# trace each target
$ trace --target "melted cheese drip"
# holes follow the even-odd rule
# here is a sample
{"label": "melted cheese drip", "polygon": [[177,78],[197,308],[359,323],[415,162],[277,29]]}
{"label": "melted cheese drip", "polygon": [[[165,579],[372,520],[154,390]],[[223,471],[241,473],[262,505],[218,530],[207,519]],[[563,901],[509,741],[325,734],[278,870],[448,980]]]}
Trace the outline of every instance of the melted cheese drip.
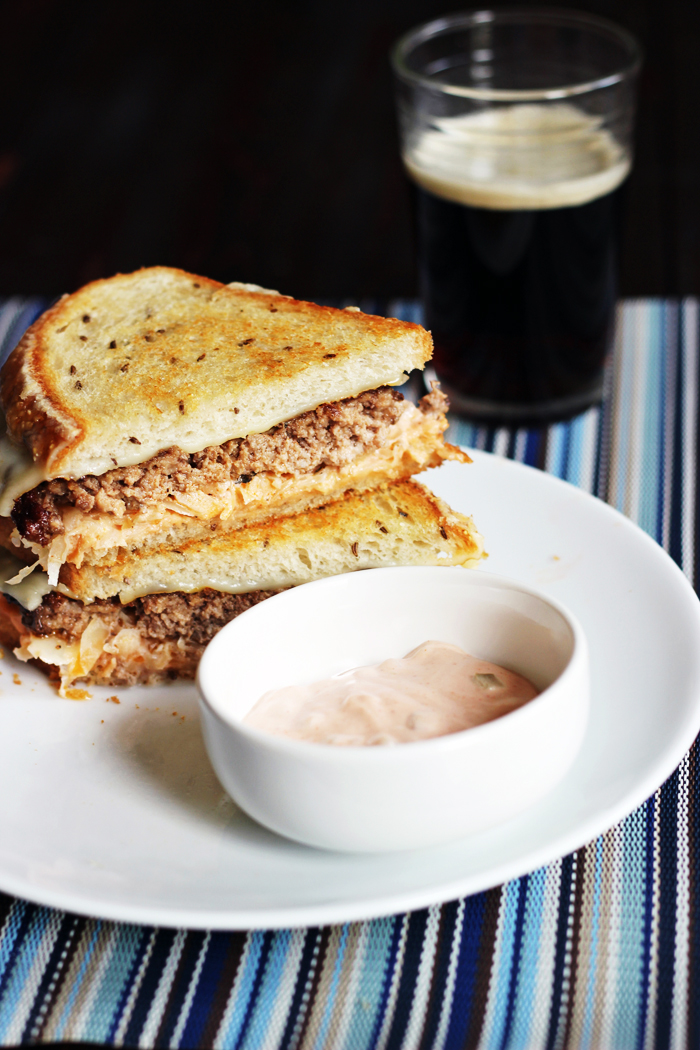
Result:
{"label": "melted cheese drip", "polygon": [[51,591],[47,574],[39,569],[35,569],[27,574],[17,583],[7,583],[28,567],[17,558],[7,551],[0,549],[0,591],[14,599],[27,610],[32,611],[40,605],[43,597]]}
{"label": "melted cheese drip", "polygon": [[[11,442],[5,433],[0,438],[0,516],[9,517],[15,500],[24,493],[35,487],[46,479],[46,475],[40,468],[36,466],[30,454],[26,449]],[[0,418],[0,423],[5,421]]]}

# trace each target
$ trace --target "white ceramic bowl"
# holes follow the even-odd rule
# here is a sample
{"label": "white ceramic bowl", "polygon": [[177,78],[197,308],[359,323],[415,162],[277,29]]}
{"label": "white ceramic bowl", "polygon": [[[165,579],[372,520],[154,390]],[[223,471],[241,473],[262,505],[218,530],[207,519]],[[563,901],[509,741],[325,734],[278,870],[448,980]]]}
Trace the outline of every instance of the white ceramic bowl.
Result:
{"label": "white ceramic bowl", "polygon": [[[284,836],[317,847],[348,851],[380,851],[423,847],[495,826],[536,802],[560,781],[573,761],[584,735],[589,703],[587,642],[575,618],[555,601],[527,587],[488,573],[457,568],[408,567],[369,570],[333,577],[294,588],[257,605],[224,627],[205,650],[197,677],[205,743],[217,775],[234,800],[257,821]],[[518,671],[543,690],[534,700],[500,719],[466,731],[414,743],[371,747],[339,747],[281,738],[246,726],[241,720],[262,694],[274,688],[317,681],[352,667],[403,656],[427,639],[457,644],[471,654]]]}

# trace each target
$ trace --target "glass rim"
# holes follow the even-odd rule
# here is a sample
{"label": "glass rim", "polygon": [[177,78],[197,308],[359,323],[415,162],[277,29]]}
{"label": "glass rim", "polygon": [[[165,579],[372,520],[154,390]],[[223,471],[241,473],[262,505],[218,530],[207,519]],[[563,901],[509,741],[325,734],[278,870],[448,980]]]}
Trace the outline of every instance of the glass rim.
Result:
{"label": "glass rim", "polygon": [[[399,79],[443,94],[485,101],[539,101],[566,98],[613,86],[635,75],[641,66],[643,55],[641,46],[632,33],[607,19],[581,11],[550,7],[534,8],[512,8],[473,10],[448,15],[419,25],[400,36],[391,49],[390,60],[395,74]],[[616,40],[628,51],[629,61],[618,70],[599,78],[543,89],[502,89],[465,86],[441,82],[410,69],[407,64],[407,57],[410,51],[423,42],[458,29],[495,22],[515,24],[548,24],[555,26],[585,29]]]}

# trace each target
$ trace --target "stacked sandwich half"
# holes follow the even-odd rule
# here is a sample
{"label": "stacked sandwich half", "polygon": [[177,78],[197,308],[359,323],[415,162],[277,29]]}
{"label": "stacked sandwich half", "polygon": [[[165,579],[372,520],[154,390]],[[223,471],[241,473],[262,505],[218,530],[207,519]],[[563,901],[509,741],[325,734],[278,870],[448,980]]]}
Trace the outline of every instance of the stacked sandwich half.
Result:
{"label": "stacked sandwich half", "polygon": [[446,402],[437,389],[415,406],[393,389],[431,356],[431,339],[419,326],[360,313],[317,306],[248,285],[225,285],[174,269],[157,267],[96,282],[59,301],[29,329],[0,372],[0,397],[8,431],[0,440],[2,545],[7,554],[0,566],[3,637],[23,659],[37,659],[50,669],[66,696],[75,681],[121,685],[192,676],[204,646],[224,622],[278,590],[338,572],[394,564],[473,564],[482,557],[481,541],[470,520],[455,513],[410,477],[447,459],[469,461],[463,452],[443,442]]}

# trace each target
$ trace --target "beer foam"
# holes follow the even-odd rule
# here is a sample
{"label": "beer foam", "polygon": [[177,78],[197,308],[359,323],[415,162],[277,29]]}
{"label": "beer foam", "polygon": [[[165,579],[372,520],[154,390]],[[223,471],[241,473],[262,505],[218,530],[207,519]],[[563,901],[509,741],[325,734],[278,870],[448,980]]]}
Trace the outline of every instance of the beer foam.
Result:
{"label": "beer foam", "polygon": [[436,195],[461,204],[495,210],[548,209],[582,204],[607,194],[620,185],[630,170],[631,160],[629,154],[602,125],[602,119],[588,114],[568,103],[551,104],[522,104],[490,109],[456,117],[439,118],[410,145],[403,157],[408,173],[418,185]]}

